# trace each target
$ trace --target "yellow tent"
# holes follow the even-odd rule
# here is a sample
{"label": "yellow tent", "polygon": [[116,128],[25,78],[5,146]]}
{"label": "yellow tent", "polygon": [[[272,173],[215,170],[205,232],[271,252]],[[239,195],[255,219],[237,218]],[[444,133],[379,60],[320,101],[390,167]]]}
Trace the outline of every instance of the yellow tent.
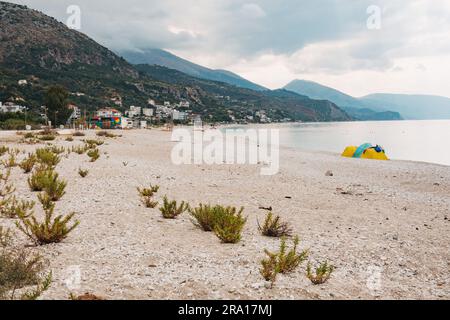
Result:
{"label": "yellow tent", "polygon": [[364,144],[359,147],[355,146],[350,146],[346,148],[342,154],[343,157],[356,158],[368,159],[381,160],[389,160],[389,159],[386,155],[384,149],[378,146],[373,147],[371,144]]}

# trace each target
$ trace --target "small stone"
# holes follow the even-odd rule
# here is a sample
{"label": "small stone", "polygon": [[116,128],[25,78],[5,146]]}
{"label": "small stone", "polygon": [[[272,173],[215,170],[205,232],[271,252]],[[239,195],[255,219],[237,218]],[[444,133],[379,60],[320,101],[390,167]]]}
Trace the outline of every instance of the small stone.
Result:
{"label": "small stone", "polygon": [[325,176],[332,177],[334,176],[334,173],[330,170],[328,170],[325,174]]}

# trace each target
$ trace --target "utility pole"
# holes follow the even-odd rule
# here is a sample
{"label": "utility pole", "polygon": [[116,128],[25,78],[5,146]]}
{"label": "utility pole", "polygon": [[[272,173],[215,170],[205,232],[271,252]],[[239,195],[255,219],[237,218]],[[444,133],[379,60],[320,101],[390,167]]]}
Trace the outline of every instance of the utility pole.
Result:
{"label": "utility pole", "polygon": [[54,117],[55,123],[54,124],[55,130],[57,127],[57,120],[56,122],[57,118],[58,111],[55,111],[54,113]]}

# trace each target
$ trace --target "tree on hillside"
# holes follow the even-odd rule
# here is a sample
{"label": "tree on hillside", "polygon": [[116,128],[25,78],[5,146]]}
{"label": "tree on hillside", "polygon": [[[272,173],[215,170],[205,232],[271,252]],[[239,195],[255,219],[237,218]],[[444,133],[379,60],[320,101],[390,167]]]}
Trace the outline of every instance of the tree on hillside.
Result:
{"label": "tree on hillside", "polygon": [[60,86],[53,86],[48,88],[45,95],[45,104],[47,108],[47,115],[50,121],[56,126],[65,125],[67,120],[70,116],[71,112],[68,108],[68,99],[69,93],[64,87]]}

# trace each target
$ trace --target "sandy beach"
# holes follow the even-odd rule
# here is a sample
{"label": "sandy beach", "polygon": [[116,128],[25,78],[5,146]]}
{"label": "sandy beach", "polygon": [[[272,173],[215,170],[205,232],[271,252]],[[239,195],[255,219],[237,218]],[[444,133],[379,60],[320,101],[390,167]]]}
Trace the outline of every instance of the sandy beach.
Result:
{"label": "sandy beach", "polygon": [[[80,224],[62,243],[32,248],[47,258],[53,271],[52,287],[43,295],[43,299],[67,299],[70,293],[80,294],[88,292],[110,299],[450,299],[450,171],[448,167],[430,164],[398,161],[383,162],[342,158],[337,154],[301,151],[285,148],[280,150],[280,172],[272,177],[259,175],[260,165],[173,165],[170,157],[173,146],[170,133],[158,130],[119,131],[122,137],[106,139],[104,145],[100,146],[101,158],[92,164],[86,155],[68,154],[55,169],[68,183],[66,194],[56,205],[56,212],[66,214],[75,211]],[[289,275],[279,277],[274,288],[267,288],[259,270],[264,249],[278,250],[279,240],[262,236],[258,231],[257,220],[262,221],[267,212],[259,207],[272,207],[274,213],[289,221],[295,233],[301,237],[301,249],[310,249],[310,260],[314,263],[327,260],[336,267],[331,279],[323,285],[315,286],[305,276],[306,263]],[[244,214],[249,217],[239,244],[223,244],[213,234],[203,232],[193,225],[187,213],[175,220],[163,220],[158,209],[147,209],[141,204],[136,188],[151,185],[161,186],[157,196],[159,202],[165,194],[171,199],[187,201],[191,206],[206,203],[245,207]],[[12,169],[12,181],[17,189],[16,194],[19,198],[38,201],[35,193],[30,192],[25,174],[17,167]],[[19,144],[15,133],[0,132],[0,144],[30,152],[41,145]],[[61,137],[54,144],[69,147],[83,144],[80,140],[96,136],[92,130],[87,137],[75,137],[72,143]],[[16,230],[15,246],[31,245],[24,235]],[[14,220],[0,218],[0,224],[15,229]],[[75,270],[82,277],[79,284],[70,283]],[[89,169],[89,175],[84,179],[78,175],[78,168]],[[331,169],[333,176],[325,175]]]}

